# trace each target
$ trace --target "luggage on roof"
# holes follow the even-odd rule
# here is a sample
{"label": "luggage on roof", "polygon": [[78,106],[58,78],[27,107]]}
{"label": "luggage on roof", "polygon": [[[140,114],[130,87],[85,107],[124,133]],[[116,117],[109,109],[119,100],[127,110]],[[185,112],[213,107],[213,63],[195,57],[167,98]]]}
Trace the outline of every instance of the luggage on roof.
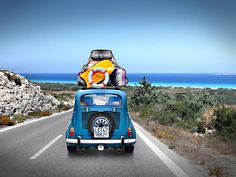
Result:
{"label": "luggage on roof", "polygon": [[93,50],[90,55],[87,64],[84,65],[82,69],[78,74],[78,85],[81,86],[89,88],[101,88],[107,86],[118,86],[122,87],[126,85],[128,82],[125,69],[124,69],[118,65],[113,54],[111,50],[104,50],[98,49],[100,50]]}

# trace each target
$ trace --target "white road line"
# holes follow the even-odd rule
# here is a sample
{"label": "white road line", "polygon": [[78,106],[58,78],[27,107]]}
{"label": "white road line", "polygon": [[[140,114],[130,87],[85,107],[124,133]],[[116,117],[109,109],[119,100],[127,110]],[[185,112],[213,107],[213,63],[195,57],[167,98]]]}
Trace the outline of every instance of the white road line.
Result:
{"label": "white road line", "polygon": [[5,127],[0,129],[0,133],[3,132],[16,128],[29,124],[37,122],[43,120],[54,117],[55,116],[66,113],[71,111],[73,109],[70,109],[70,110],[58,113],[56,113],[50,116],[39,118],[34,120],[30,120],[26,122],[17,124],[13,126],[9,127]]}
{"label": "white road line", "polygon": [[190,177],[177,165],[164,153],[150,140],[142,133],[140,125],[136,124],[138,123],[133,122],[135,126],[136,132],[139,136],[149,147],[163,162],[176,176],[177,177]]}
{"label": "white road line", "polygon": [[30,158],[31,160],[35,159],[39,156],[45,151],[58,140],[64,135],[60,135],[55,138],[42,148],[36,153],[31,157]]}

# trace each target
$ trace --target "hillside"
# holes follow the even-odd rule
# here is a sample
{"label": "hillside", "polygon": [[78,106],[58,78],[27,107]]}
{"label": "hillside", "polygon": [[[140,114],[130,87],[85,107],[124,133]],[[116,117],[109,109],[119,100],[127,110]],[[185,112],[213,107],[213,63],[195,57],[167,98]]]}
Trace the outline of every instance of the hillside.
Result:
{"label": "hillside", "polygon": [[60,103],[57,99],[49,94],[47,94],[43,93],[40,87],[32,83],[23,77],[18,74],[12,72],[0,70],[0,114],[3,115],[11,116],[15,114],[21,114],[25,115],[29,113],[30,112],[45,111],[52,112],[57,108]]}

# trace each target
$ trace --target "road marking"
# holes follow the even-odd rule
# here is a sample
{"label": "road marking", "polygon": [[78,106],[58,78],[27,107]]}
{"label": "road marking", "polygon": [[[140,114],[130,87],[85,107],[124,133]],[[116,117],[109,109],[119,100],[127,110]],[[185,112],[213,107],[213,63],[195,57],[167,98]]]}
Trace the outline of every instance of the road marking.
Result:
{"label": "road marking", "polygon": [[26,122],[20,123],[10,127],[5,127],[1,129],[0,128],[0,133],[3,132],[16,128],[29,124],[37,122],[43,120],[54,117],[58,115],[60,115],[71,111],[73,109],[70,109],[70,110],[58,113],[56,113],[50,116],[39,118],[34,120],[30,120]]}
{"label": "road marking", "polygon": [[177,165],[164,153],[150,140],[142,133],[140,125],[136,124],[138,123],[133,122],[135,126],[136,130],[136,131],[139,136],[149,147],[163,162],[175,175],[177,177],[190,177]]}
{"label": "road marking", "polygon": [[42,148],[36,153],[31,157],[29,158],[32,160],[36,159],[38,156],[39,156],[45,151],[58,140],[64,135],[59,135],[55,138]]}

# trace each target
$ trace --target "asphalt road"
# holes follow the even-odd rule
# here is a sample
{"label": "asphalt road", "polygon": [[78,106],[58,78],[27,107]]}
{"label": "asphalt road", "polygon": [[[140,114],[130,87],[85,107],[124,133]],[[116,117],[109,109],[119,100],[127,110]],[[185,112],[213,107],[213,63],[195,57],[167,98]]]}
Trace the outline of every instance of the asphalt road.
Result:
{"label": "asphalt road", "polygon": [[138,135],[135,150],[133,154],[129,154],[112,150],[99,151],[95,150],[88,150],[84,152],[77,152],[73,154],[69,154],[66,149],[65,138],[65,132],[68,123],[71,116],[71,112],[67,112],[62,114],[54,116],[35,122],[21,126],[5,131],[0,131],[0,177],[32,177],[36,176],[41,177],[68,177],[72,176],[87,177],[113,177],[117,176],[122,177],[131,177],[135,176],[146,177],[176,177],[174,176],[199,177],[204,176],[201,170],[195,166],[191,165],[190,162],[178,155],[147,132],[142,128],[138,126]]}

